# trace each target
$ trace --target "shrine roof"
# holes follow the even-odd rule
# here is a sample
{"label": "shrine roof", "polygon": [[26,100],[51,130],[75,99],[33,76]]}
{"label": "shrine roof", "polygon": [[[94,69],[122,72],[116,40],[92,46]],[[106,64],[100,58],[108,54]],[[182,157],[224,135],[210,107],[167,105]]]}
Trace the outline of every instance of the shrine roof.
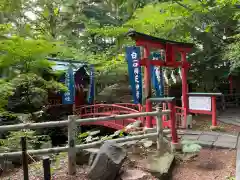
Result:
{"label": "shrine roof", "polygon": [[160,43],[164,45],[168,43],[178,45],[182,47],[191,48],[195,45],[192,43],[186,43],[173,41],[160,38],[159,38],[152,36],[142,33],[134,31],[135,30],[130,30],[126,35],[134,39],[142,39],[150,41],[157,43]]}
{"label": "shrine roof", "polygon": [[61,70],[66,71],[71,63],[72,67],[73,65],[73,70],[74,72],[78,70],[80,68],[87,65],[85,62],[78,61],[73,59],[67,59],[51,58],[46,58],[50,61],[56,62],[55,63],[52,68],[56,71],[57,70]]}

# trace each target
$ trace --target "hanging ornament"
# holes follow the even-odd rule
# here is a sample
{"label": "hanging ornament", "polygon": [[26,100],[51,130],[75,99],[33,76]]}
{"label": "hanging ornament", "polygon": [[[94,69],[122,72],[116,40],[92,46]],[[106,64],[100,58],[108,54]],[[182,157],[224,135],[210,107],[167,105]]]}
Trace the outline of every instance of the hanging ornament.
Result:
{"label": "hanging ornament", "polygon": [[160,83],[161,79],[160,78],[160,67],[155,67],[155,71],[158,83]]}
{"label": "hanging ornament", "polygon": [[167,72],[165,68],[163,75],[164,75],[164,77],[166,84],[169,84],[169,79],[168,81]]}
{"label": "hanging ornament", "polygon": [[171,76],[172,79],[175,84],[176,84],[177,81],[175,75],[174,76],[174,71],[172,71]]}
{"label": "hanging ornament", "polygon": [[181,80],[182,78],[181,67],[180,69],[179,67],[179,73]]}

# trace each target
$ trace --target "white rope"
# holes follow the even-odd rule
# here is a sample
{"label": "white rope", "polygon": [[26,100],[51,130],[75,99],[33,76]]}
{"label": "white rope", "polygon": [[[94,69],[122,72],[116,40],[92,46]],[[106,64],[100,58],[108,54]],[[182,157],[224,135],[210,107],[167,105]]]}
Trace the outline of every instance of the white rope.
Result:
{"label": "white rope", "polygon": [[174,71],[171,72],[171,77],[174,83],[178,82],[177,81],[176,78],[174,74]]}
{"label": "white rope", "polygon": [[163,74],[166,84],[170,84],[169,83],[167,75],[167,71],[165,70],[164,70]]}
{"label": "white rope", "polygon": [[181,67],[180,69],[179,67],[179,73],[181,80],[182,78]]}

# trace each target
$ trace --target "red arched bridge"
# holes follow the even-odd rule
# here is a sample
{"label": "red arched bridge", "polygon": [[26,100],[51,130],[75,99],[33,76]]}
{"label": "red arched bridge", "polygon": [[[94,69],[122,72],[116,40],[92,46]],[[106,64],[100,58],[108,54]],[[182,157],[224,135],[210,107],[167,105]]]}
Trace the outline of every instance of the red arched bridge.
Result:
{"label": "red arched bridge", "polygon": [[[134,113],[142,112],[144,108],[140,105],[133,104],[129,103],[120,103],[116,104],[100,104],[88,105],[80,107],[75,108],[75,114],[83,118],[101,117],[105,116],[120,115]],[[130,118],[122,120],[108,121],[102,121],[92,122],[81,124],[84,125],[99,125],[112,128],[118,130],[122,129],[127,126],[127,125],[136,121],[136,120],[140,120],[142,122],[142,126],[144,126],[146,119],[145,121],[146,118],[141,117],[139,118]],[[176,127],[181,128],[182,128],[183,124],[182,125],[183,115],[183,109],[180,107],[175,107],[176,111]],[[163,123],[163,127],[165,128],[169,128],[171,127],[170,118],[167,114],[162,116]],[[156,125],[156,121],[153,117],[152,122],[153,126]]]}

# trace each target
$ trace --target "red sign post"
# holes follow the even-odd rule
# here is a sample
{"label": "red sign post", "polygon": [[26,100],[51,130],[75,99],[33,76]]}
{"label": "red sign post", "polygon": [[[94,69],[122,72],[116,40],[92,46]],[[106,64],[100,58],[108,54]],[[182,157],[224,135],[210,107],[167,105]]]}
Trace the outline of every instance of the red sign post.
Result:
{"label": "red sign post", "polygon": [[217,125],[217,112],[216,97],[218,96],[222,96],[222,93],[188,93],[188,97],[190,105],[189,108],[189,113],[203,114],[207,114],[212,116],[212,127],[216,127]]}

